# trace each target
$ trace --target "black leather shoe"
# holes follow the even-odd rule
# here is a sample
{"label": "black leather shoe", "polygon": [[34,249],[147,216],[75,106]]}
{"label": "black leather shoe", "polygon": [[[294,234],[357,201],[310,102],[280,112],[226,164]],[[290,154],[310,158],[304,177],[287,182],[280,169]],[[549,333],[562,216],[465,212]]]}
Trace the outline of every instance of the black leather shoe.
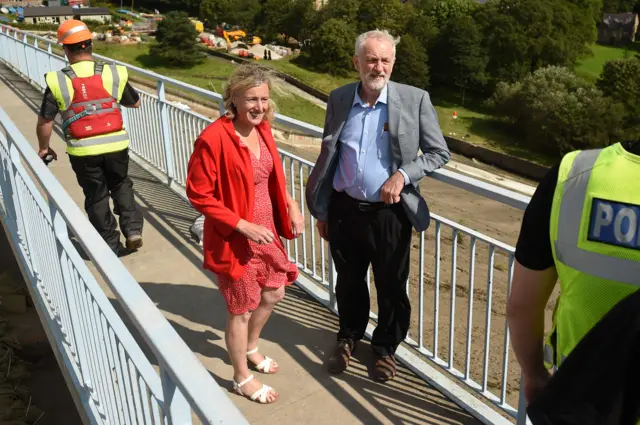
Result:
{"label": "black leather shoe", "polygon": [[333,352],[329,358],[328,364],[328,368],[330,372],[335,374],[342,373],[348,367],[349,361],[351,356],[355,350],[356,344],[353,340],[349,339],[342,339],[338,341]]}
{"label": "black leather shoe", "polygon": [[380,382],[385,382],[395,377],[397,370],[397,364],[394,356],[377,356],[375,360],[375,364],[373,374],[374,379]]}

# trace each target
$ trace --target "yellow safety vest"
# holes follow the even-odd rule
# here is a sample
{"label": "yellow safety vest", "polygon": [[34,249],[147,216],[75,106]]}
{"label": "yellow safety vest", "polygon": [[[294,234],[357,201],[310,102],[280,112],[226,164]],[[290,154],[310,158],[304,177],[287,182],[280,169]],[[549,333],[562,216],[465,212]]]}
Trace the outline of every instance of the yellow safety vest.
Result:
{"label": "yellow safety vest", "polygon": [[604,149],[572,152],[566,155],[561,162],[552,208],[550,227],[553,255],[560,283],[561,293],[554,310],[553,330],[547,338],[545,349],[545,362],[548,367],[559,366],[581,340],[617,303],[640,288],[640,192],[637,185],[640,180],[640,157],[627,151],[618,143]]}
{"label": "yellow safety vest", "polygon": [[[65,139],[67,146],[66,151],[69,155],[78,156],[91,156],[120,151],[126,149],[130,143],[128,132],[124,128],[120,131],[79,139],[74,139],[65,134]],[[46,74],[45,78],[47,84],[58,104],[60,111],[68,111],[74,97],[74,91],[71,80],[63,71],[53,71]],[[102,78],[104,88],[119,102],[121,98],[128,79],[127,69],[123,66],[104,64]],[[94,61],[82,61],[70,66],[78,77],[89,77],[94,75]]]}

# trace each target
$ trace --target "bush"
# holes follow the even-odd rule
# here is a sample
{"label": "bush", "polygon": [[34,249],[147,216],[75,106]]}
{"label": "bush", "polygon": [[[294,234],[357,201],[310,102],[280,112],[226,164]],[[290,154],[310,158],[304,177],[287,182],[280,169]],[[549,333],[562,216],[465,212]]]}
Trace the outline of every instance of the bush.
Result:
{"label": "bush", "polygon": [[509,84],[500,82],[495,92],[488,102],[496,116],[506,117],[513,125],[514,130],[531,149],[559,155],[578,149],[601,148],[618,141],[623,114],[623,107],[611,99],[603,95],[602,91],[578,77],[566,68],[554,66],[539,69],[519,83]]}
{"label": "bush", "polygon": [[14,27],[22,30],[43,31],[52,31],[54,32],[58,30],[59,24],[48,23],[42,24],[33,24],[21,22],[9,24]]}
{"label": "bush", "polygon": [[402,83],[425,89],[429,86],[429,78],[428,57],[424,48],[418,40],[410,35],[404,35],[397,46],[396,59],[392,76],[393,80]]}
{"label": "bush", "polygon": [[307,61],[319,70],[325,72],[336,75],[347,75],[348,71],[353,69],[353,62],[354,46],[356,35],[353,28],[343,21],[335,18],[326,21],[313,33],[310,45],[307,51]]}

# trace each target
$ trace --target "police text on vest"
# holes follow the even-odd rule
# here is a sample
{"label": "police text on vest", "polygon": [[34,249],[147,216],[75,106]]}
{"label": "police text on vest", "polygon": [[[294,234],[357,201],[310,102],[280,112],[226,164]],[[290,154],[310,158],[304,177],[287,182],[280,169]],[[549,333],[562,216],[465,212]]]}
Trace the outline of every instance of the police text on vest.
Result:
{"label": "police text on vest", "polygon": [[640,249],[640,205],[636,205],[594,198],[591,211],[588,236],[588,240],[617,246]]}

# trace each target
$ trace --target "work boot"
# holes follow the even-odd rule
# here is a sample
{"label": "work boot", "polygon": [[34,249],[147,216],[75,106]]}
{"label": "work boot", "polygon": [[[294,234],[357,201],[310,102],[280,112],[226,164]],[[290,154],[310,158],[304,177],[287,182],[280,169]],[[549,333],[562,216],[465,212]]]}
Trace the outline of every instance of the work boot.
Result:
{"label": "work boot", "polygon": [[138,233],[134,233],[127,236],[126,241],[126,246],[127,250],[131,251],[135,251],[142,247],[143,243],[142,235]]}

